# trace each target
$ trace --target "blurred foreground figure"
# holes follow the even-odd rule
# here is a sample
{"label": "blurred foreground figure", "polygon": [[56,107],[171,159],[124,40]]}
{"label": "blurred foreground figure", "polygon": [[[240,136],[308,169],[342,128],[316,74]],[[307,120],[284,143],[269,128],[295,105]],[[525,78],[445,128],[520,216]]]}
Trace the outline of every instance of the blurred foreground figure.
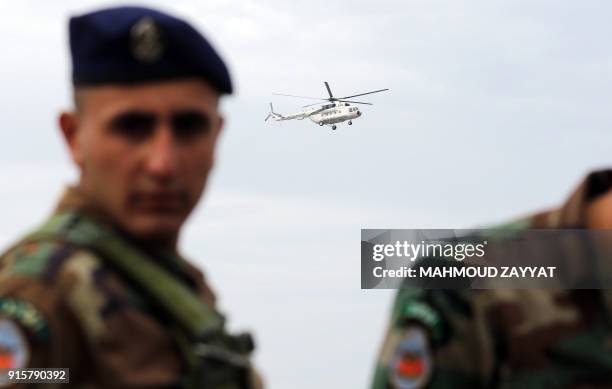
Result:
{"label": "blurred foreground figure", "polygon": [[[612,388],[612,294],[611,290],[507,289],[475,290],[439,290],[405,289],[399,291],[394,305],[390,326],[379,357],[372,389],[457,388]],[[502,227],[508,229],[612,229],[612,170],[591,173],[560,209],[544,212]]]}
{"label": "blurred foreground figure", "polygon": [[53,215],[41,226],[7,251],[0,260],[0,368],[54,367],[70,369],[70,386],[93,388],[256,388],[261,385],[248,360],[254,344],[247,334],[233,336],[226,332],[223,316],[215,310],[215,299],[201,273],[176,252],[180,229],[200,198],[213,164],[216,145],[223,122],[218,109],[220,96],[233,91],[226,65],[203,36],[185,22],[151,9],[121,6],[71,18],[69,27],[72,58],[75,111],[62,113],[59,122],[72,159],[80,171],[79,184],[67,190]]}

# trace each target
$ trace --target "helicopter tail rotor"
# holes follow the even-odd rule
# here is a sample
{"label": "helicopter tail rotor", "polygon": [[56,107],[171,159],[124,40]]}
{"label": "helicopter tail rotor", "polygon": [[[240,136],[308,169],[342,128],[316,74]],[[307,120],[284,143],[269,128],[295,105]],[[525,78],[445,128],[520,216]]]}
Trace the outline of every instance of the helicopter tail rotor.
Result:
{"label": "helicopter tail rotor", "polygon": [[274,114],[273,110],[273,106],[271,102],[269,103],[270,107],[270,111],[269,113],[264,120],[265,121],[266,121]]}
{"label": "helicopter tail rotor", "polygon": [[265,121],[266,121],[271,117],[278,121],[279,120],[283,120],[287,119],[281,114],[274,112],[272,103],[271,102],[269,103],[270,107],[270,111],[264,120]]}

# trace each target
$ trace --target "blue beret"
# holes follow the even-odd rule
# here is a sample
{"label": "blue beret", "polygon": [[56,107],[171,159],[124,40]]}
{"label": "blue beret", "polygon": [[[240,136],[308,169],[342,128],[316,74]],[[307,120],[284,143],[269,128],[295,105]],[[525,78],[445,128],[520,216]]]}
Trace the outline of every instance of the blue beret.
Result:
{"label": "blue beret", "polygon": [[73,66],[72,77],[74,86],[84,86],[114,83],[126,84],[193,77],[198,77],[207,81],[221,93],[232,93],[232,84],[226,65],[208,41],[190,25],[184,21],[155,10],[141,7],[119,7],[105,9],[71,18],[69,23],[70,45]]}

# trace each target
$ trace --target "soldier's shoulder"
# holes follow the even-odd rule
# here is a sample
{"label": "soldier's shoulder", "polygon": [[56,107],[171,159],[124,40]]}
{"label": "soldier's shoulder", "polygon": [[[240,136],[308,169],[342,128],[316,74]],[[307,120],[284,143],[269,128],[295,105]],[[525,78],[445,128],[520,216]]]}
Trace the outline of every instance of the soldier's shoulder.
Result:
{"label": "soldier's shoulder", "polygon": [[488,225],[482,228],[494,233],[497,232],[520,232],[529,229],[536,229],[553,228],[558,227],[561,213],[560,209],[550,209],[529,214],[502,222]]}
{"label": "soldier's shoulder", "polygon": [[91,250],[58,241],[51,240],[29,241],[25,240],[13,246],[0,257],[0,298],[26,302],[40,310],[46,315],[55,316],[57,312],[67,309],[75,314],[83,307],[102,299],[102,278],[106,279],[106,268],[101,258]]}
{"label": "soldier's shoulder", "polygon": [[[11,346],[11,357],[31,356],[20,361],[16,360],[11,367],[42,367],[57,364],[61,366],[73,366],[77,353],[87,336],[100,332],[101,324],[96,311],[105,301],[99,287],[93,281],[103,262],[92,252],[57,241],[27,241],[23,240],[11,247],[0,258],[0,349]],[[64,353],[56,352],[59,350],[69,350]]]}
{"label": "soldier's shoulder", "polygon": [[76,321],[81,331],[88,337],[96,337],[103,333],[105,312],[115,309],[120,309],[123,302],[135,300],[134,294],[120,275],[113,271],[97,253],[86,248],[55,241],[39,241],[17,244],[0,257],[0,317],[3,316],[2,302],[22,307],[22,311],[33,317],[39,317],[41,322],[55,322],[56,329]]}
{"label": "soldier's shoulder", "polygon": [[39,281],[56,283],[60,274],[64,272],[73,272],[83,268],[93,268],[101,266],[101,260],[93,251],[64,242],[55,240],[38,240],[32,241],[24,240],[12,246],[0,256],[0,279],[13,278],[11,277],[34,279]]}

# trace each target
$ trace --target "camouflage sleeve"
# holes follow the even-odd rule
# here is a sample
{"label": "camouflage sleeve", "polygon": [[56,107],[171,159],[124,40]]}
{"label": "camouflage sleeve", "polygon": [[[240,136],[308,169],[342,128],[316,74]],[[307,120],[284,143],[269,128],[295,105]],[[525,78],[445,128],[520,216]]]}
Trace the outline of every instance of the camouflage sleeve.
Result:
{"label": "camouflage sleeve", "polygon": [[372,385],[372,389],[465,388],[472,389],[486,387],[491,378],[494,363],[491,343],[487,328],[479,317],[474,313],[470,291],[444,290],[425,290],[403,289],[398,292],[393,308],[391,320],[378,360]]}
{"label": "camouflage sleeve", "polygon": [[78,322],[66,303],[66,293],[70,286],[70,278],[58,273],[58,277],[49,277],[54,273],[52,268],[59,255],[67,254],[63,248],[52,242],[18,247],[2,257],[0,272],[0,367],[47,367],[68,368],[75,372],[79,361],[77,356],[82,355],[80,349],[84,343],[80,333]]}

